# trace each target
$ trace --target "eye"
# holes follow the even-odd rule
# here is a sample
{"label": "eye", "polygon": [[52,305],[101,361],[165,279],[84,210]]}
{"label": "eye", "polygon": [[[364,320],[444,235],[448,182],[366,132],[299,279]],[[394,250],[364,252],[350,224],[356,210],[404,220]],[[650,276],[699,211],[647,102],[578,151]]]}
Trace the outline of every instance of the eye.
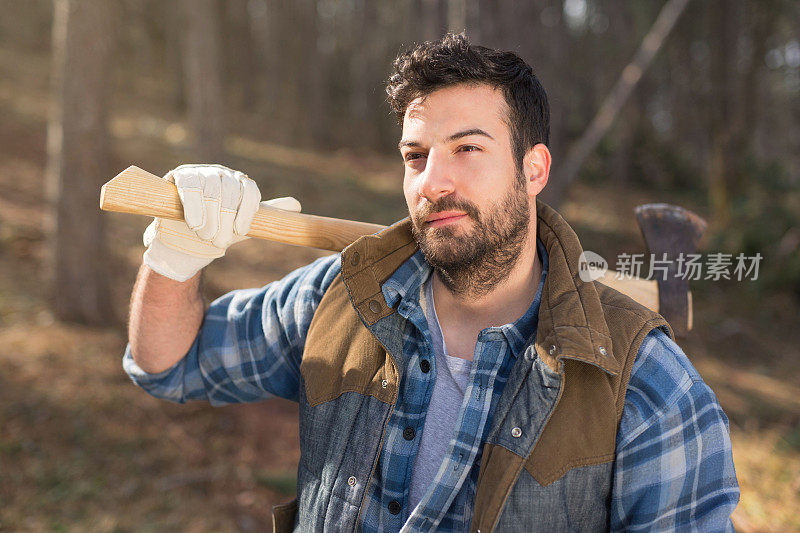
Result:
{"label": "eye", "polygon": [[480,151],[480,148],[476,146],[472,145],[465,145],[458,148],[458,151],[469,152],[473,152]]}
{"label": "eye", "polygon": [[423,154],[419,152],[410,152],[406,154],[405,155],[403,160],[407,162],[419,159],[425,156]]}

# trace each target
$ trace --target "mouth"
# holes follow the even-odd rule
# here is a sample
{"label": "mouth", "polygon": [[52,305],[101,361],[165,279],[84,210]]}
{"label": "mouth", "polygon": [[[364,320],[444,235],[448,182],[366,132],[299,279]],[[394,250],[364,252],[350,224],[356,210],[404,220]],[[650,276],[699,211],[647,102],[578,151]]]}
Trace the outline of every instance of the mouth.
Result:
{"label": "mouth", "polygon": [[434,213],[424,218],[425,223],[431,227],[438,227],[456,223],[468,216],[467,213],[455,211],[444,211],[440,212]]}

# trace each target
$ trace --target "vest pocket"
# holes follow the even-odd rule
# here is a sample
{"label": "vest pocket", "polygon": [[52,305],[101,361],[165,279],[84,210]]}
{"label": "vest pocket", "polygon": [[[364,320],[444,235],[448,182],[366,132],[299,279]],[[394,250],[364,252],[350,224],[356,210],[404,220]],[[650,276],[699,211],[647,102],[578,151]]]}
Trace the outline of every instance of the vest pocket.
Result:
{"label": "vest pocket", "polygon": [[310,326],[300,367],[300,371],[305,383],[305,392],[308,402],[312,407],[335,399],[347,391],[372,396],[385,403],[394,403],[398,380],[394,363],[381,344],[363,324],[353,308],[343,283],[338,277],[323,297]]}
{"label": "vest pocket", "polygon": [[274,506],[272,507],[273,529],[274,533],[293,532],[298,508],[297,498],[294,499],[287,503]]}
{"label": "vest pocket", "polygon": [[323,350],[310,350],[307,346],[300,369],[304,382],[307,401],[313,407],[336,399],[346,392],[353,392],[367,396],[371,396],[387,404],[394,404],[398,379],[391,358],[369,332],[365,330],[366,335],[361,339],[353,340],[349,346]]}

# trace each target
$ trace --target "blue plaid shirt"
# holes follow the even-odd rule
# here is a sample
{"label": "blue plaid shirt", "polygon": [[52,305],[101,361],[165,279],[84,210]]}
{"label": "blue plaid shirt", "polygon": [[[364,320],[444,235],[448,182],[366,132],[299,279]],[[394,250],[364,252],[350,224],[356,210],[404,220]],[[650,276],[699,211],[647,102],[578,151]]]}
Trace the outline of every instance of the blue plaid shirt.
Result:
{"label": "blue plaid shirt", "polygon": [[[645,338],[633,367],[618,435],[610,511],[611,530],[640,530],[694,528],[704,531],[732,529],[729,518],[739,496],[733,464],[727,419],[712,391],[701,379],[682,351],[664,332],[656,328]],[[122,364],[134,382],[155,396],[178,402],[201,398],[217,405],[256,401],[275,396],[296,400],[300,392],[300,364],[307,331],[322,296],[340,271],[338,254],[312,262],[264,288],[233,291],[212,302],[196,340],[184,359],[174,367],[158,374],[147,374],[134,363],[128,346]],[[469,528],[482,449],[495,407],[517,355],[535,338],[539,304],[548,263],[545,248],[537,241],[544,268],[535,298],[525,315],[512,324],[484,329],[478,337],[470,378],[448,452],[432,484],[416,509],[406,509],[413,462],[420,439],[405,440],[403,432],[409,427],[422,431],[436,370],[425,373],[406,372],[389,422],[379,462],[359,522],[364,531],[432,530],[461,532]],[[406,321],[403,336],[408,366],[418,365],[423,356],[435,365],[427,323],[419,301],[420,287],[433,270],[418,251],[383,286],[384,298]],[[389,502],[401,503],[401,513],[387,513]]]}

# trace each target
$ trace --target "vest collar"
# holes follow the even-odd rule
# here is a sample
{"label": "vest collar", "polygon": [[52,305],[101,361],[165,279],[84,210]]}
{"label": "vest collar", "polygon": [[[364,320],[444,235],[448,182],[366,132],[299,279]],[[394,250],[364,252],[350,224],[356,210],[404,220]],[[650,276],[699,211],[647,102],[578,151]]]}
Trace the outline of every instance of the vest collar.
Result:
{"label": "vest collar", "polygon": [[548,275],[545,282],[539,316],[536,342],[537,352],[550,367],[556,369],[558,359],[572,359],[594,365],[611,374],[617,375],[621,370],[619,362],[614,358],[610,332],[594,282],[584,282],[579,275],[579,262],[583,249],[576,234],[563,217],[548,205],[537,199],[537,233],[547,250],[550,262]]}
{"label": "vest collar", "polygon": [[[549,206],[537,199],[537,233],[548,252],[549,270],[545,280],[539,314],[536,339],[536,352],[552,369],[558,370],[560,359],[571,359],[596,366],[610,374],[618,374],[622,368],[614,357],[610,334],[594,282],[583,282],[579,276],[579,259],[583,251],[577,236],[561,215]],[[419,249],[412,236],[410,219],[406,218],[376,234],[362,237],[343,250],[341,258],[343,280],[349,292],[352,303],[363,321],[369,326],[394,312],[384,298],[380,287],[395,271]]]}

